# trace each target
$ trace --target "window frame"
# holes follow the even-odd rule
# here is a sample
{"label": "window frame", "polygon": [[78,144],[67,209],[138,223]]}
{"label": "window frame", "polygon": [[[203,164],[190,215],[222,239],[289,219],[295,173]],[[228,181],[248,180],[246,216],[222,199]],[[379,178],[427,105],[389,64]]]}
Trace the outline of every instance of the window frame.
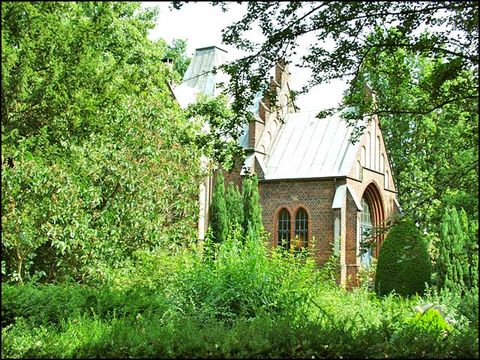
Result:
{"label": "window frame", "polygon": [[[282,207],[277,210],[277,215],[275,219],[276,231],[276,246],[281,246],[288,250],[290,248],[292,239],[291,232],[291,222],[292,218],[290,210],[286,207]],[[285,245],[282,244],[281,241],[284,237],[280,235],[287,234],[288,238]],[[286,219],[282,219],[282,214],[285,214],[289,217]],[[287,228],[284,230],[284,226],[280,226],[282,220],[282,225],[287,224]],[[284,221],[288,219],[288,221]]]}
{"label": "window frame", "polygon": [[[308,248],[309,242],[309,215],[307,211],[304,207],[301,206],[296,209],[295,214],[293,234],[293,239],[296,239],[298,235],[302,241],[301,248]],[[304,235],[302,240],[302,236],[299,235]]]}
{"label": "window frame", "polygon": [[[277,208],[274,217],[274,225],[273,223],[274,235],[272,238],[272,245],[276,247],[281,246],[280,239],[282,239],[281,232],[282,230],[284,234],[286,230],[288,230],[289,240],[285,247],[289,250],[293,250],[297,253],[300,249],[295,249],[296,222],[297,216],[300,210],[305,211],[304,225],[307,227],[301,231],[305,234],[305,239],[302,244],[301,248],[305,249],[309,247],[312,238],[311,219],[311,214],[307,207],[302,204],[291,209],[287,206],[283,205]],[[281,225],[281,217],[284,209],[288,215],[290,220],[288,229]]]}

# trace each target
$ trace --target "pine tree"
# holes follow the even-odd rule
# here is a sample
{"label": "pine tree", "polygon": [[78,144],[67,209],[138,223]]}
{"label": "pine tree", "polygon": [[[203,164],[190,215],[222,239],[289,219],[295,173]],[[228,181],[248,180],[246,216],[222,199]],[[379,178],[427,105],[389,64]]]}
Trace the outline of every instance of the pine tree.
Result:
{"label": "pine tree", "polygon": [[261,235],[264,229],[262,219],[262,213],[260,203],[260,198],[258,190],[258,179],[255,175],[252,179],[251,207],[251,225],[253,230],[257,235]]}
{"label": "pine tree", "polygon": [[209,214],[209,227],[210,227],[213,239],[217,243],[221,243],[225,241],[227,237],[228,233],[228,216],[226,204],[225,194],[224,177],[220,170],[216,178],[214,191],[210,207]]}
{"label": "pine tree", "polygon": [[444,215],[441,228],[441,236],[438,249],[439,251],[437,262],[438,286],[442,289],[449,289],[460,293],[474,285],[473,281],[475,277],[472,273],[477,271],[478,267],[473,258],[472,246],[470,246],[471,240],[469,236],[469,229],[468,222],[465,211],[462,209],[459,214],[455,207],[451,209],[447,209]]}
{"label": "pine tree", "polygon": [[246,237],[248,230],[250,215],[252,213],[251,206],[252,188],[251,178],[247,177],[243,179],[242,184],[242,192],[243,212],[243,216],[244,214],[242,229],[243,227],[243,233],[245,237]]}
{"label": "pine tree", "polygon": [[241,229],[243,225],[243,219],[244,217],[243,212],[243,208],[242,197],[237,187],[233,183],[229,183],[227,188],[226,199],[226,206],[228,217],[228,230],[232,231],[237,228]]}
{"label": "pine tree", "polygon": [[245,238],[254,236],[257,238],[260,237],[263,231],[263,226],[261,212],[261,208],[259,202],[260,197],[258,191],[258,178],[255,176],[247,178],[243,180],[243,203],[244,215],[243,226],[244,234]]}

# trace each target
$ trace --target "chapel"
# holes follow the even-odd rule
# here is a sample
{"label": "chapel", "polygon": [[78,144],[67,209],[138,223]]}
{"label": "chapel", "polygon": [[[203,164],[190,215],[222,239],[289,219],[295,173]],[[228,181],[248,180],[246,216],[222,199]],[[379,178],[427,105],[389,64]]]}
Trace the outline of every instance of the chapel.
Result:
{"label": "chapel", "polygon": [[[243,175],[256,174],[259,180],[259,190],[264,228],[270,235],[271,247],[282,246],[295,249],[306,248],[312,251],[319,265],[323,265],[332,254],[337,255],[340,263],[339,283],[345,284],[349,278],[353,280],[361,267],[368,267],[373,257],[378,256],[385,235],[379,230],[397,212],[401,211],[397,198],[396,188],[378,118],[374,115],[357,142],[349,141],[353,130],[338,114],[322,119],[315,118],[318,111],[297,112],[290,95],[290,75],[287,64],[279,62],[275,68],[269,84],[276,90],[276,106],[272,106],[266,97],[258,96],[250,108],[256,120],[244,127],[239,142],[245,151],[246,157],[243,163],[237,164],[231,172],[225,175],[225,182],[233,182],[240,186]],[[217,83],[227,80],[222,73],[212,70],[226,61],[226,51],[216,46],[197,49],[180,85],[172,90],[180,106],[185,107],[200,93],[210,96],[218,95]],[[199,238],[203,239],[208,226],[208,211],[213,189],[214,180],[210,175],[199,188],[200,209],[199,224]],[[362,244],[367,241],[373,245],[362,250]]]}

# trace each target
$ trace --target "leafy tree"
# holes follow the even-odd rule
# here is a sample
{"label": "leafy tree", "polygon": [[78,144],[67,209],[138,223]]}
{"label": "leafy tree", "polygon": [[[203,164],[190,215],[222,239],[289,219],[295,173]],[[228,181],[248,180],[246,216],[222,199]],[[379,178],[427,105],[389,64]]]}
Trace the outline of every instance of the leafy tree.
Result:
{"label": "leafy tree", "polygon": [[[234,46],[246,52],[245,56],[225,67],[231,77],[229,92],[235,97],[232,107],[238,115],[237,121],[243,117],[249,117],[248,108],[257,92],[267,88],[269,77],[269,71],[279,59],[288,59],[312,70],[312,76],[301,92],[303,92],[316,85],[335,79],[347,79],[353,87],[366,58],[371,51],[398,48],[409,49],[418,54],[425,54],[435,58],[442,57],[454,60],[464,69],[474,69],[478,79],[478,8],[473,1],[451,2],[401,2],[397,1],[385,2],[334,2],[326,1],[310,2],[250,1],[242,18],[224,29],[222,36],[223,43]],[[395,27],[405,36],[398,38],[376,38],[374,43],[368,36],[374,28],[389,29]],[[476,92],[476,81],[468,87],[467,92],[457,94],[451,101],[472,99]],[[296,57],[299,47],[299,39],[306,35],[310,36],[307,53]],[[221,1],[212,1],[212,5],[221,6],[223,11],[228,11],[230,3]],[[260,42],[256,42],[249,36],[250,32],[259,30],[262,35]],[[439,83],[444,79],[444,69],[437,69]],[[173,7],[179,9],[186,2],[173,2]],[[431,35],[419,34],[424,27],[429,29]],[[448,100],[444,100],[432,105],[440,106]],[[419,111],[424,112],[426,106],[422,106]]]}
{"label": "leafy tree", "polygon": [[166,50],[163,42],[152,43],[147,37],[148,31],[154,26],[155,12],[141,9],[138,3],[119,2],[2,2],[2,9],[2,272],[4,279],[21,282],[37,278],[45,282],[59,282],[69,277],[77,281],[105,280],[110,267],[118,267],[138,249],[150,249],[161,246],[173,249],[188,245],[195,237],[197,205],[199,151],[195,146],[189,146],[195,131],[172,98],[166,83],[168,71],[162,63]]}
{"label": "leafy tree", "polygon": [[477,285],[478,277],[478,255],[475,260],[475,256],[478,252],[478,247],[475,238],[471,238],[466,214],[463,208],[459,214],[455,207],[445,211],[441,228],[441,233],[440,242],[438,246],[439,254],[436,264],[439,288],[445,288],[456,292],[461,293]]}
{"label": "leafy tree", "polygon": [[393,291],[403,296],[408,296],[416,294],[422,295],[425,290],[425,284],[431,284],[431,261],[426,244],[420,234],[418,229],[412,221],[404,218],[391,228],[382,245],[379,253],[375,278],[375,291],[380,295],[386,295]]}
{"label": "leafy tree", "polygon": [[173,61],[173,69],[176,75],[178,73],[178,77],[176,78],[176,82],[180,82],[190,63],[191,58],[186,55],[187,41],[179,39],[174,39],[171,45],[166,45],[167,49],[166,50],[165,58]]}
{"label": "leafy tree", "polygon": [[195,136],[195,144],[202,149],[203,153],[224,168],[228,170],[233,167],[235,160],[243,156],[243,150],[235,140],[240,134],[241,129],[231,121],[236,116],[228,103],[227,97],[223,95],[216,97],[210,97],[200,94],[195,102],[189,105],[185,112],[187,116],[195,120],[199,127],[202,127],[202,131]]}
{"label": "leafy tree", "polygon": [[209,211],[209,227],[210,227],[213,240],[217,243],[223,243],[227,238],[229,230],[229,213],[227,213],[227,207],[225,189],[223,172],[219,171],[215,178],[215,185],[211,203]]}
{"label": "leafy tree", "polygon": [[[478,196],[470,196],[478,192],[478,39],[478,6],[472,1],[450,2],[329,2],[325,1],[309,2],[247,2],[247,10],[243,17],[223,30],[223,42],[245,51],[246,55],[223,68],[231,77],[227,91],[235,97],[231,107],[236,115],[230,122],[241,123],[252,118],[248,108],[257,93],[268,89],[269,71],[280,59],[311,70],[311,77],[299,93],[303,93],[316,85],[337,79],[346,80],[349,86],[342,103],[335,107],[319,112],[319,118],[341,109],[344,117],[356,130],[353,134],[358,135],[364,128],[358,120],[378,115],[387,146],[402,206],[406,212],[412,213],[431,237],[438,237],[441,217],[445,208],[451,206],[464,207],[470,220],[478,218]],[[212,5],[221,6],[224,11],[229,11],[229,2],[215,1]],[[310,43],[304,53],[300,53],[300,40],[306,40]],[[262,37],[251,38],[252,31],[261,32]],[[172,6],[179,8],[186,2],[176,2]]]}
{"label": "leafy tree", "polygon": [[[374,48],[365,59],[357,83],[357,89],[347,95],[343,101],[353,107],[348,116],[356,117],[368,107],[364,90],[367,84],[374,88],[377,106],[375,112],[379,115],[383,135],[387,144],[390,162],[394,172],[401,204],[406,211],[412,213],[429,233],[438,234],[442,214],[447,206],[460,206],[465,208],[470,219],[478,218],[478,197],[469,195],[478,191],[478,116],[476,99],[459,100],[434,109],[427,109],[432,104],[453,98],[458,94],[466,94],[475,77],[471,70],[459,67],[458,61],[441,57],[434,59],[428,56],[418,55],[409,49],[386,49]],[[388,32],[380,31],[370,36],[384,38],[400,38],[405,37],[396,29],[392,29]],[[439,81],[439,71],[444,75]]]}
{"label": "leafy tree", "polygon": [[231,230],[236,228],[241,229],[243,225],[243,210],[242,197],[238,189],[233,182],[230,182],[227,187],[226,198],[226,206],[229,222],[228,228]]}

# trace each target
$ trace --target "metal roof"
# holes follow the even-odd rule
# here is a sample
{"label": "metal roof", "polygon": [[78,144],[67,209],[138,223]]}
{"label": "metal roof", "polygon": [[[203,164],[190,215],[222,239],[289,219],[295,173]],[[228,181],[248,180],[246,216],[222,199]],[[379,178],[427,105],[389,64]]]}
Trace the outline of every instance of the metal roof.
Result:
{"label": "metal roof", "polygon": [[325,119],[316,118],[317,111],[305,112],[286,114],[285,121],[269,149],[265,158],[266,165],[265,180],[282,179],[305,178],[332,177],[347,176],[351,169],[360,143],[353,144],[349,141],[352,130],[338,113]]}
{"label": "metal roof", "polygon": [[[283,123],[271,143],[262,162],[265,180],[282,179],[335,177],[347,176],[353,165],[358,148],[358,143],[352,145],[349,140],[352,130],[340,116],[336,114],[325,119],[316,119],[317,111],[291,113],[286,115]],[[220,71],[214,73],[213,69],[225,63],[227,52],[219,47],[213,46],[196,49],[195,54],[184,76],[182,83],[173,90],[182,109],[194,102],[199,92],[208,96],[217,96],[220,91],[217,87],[217,83],[228,81],[227,75]],[[238,140],[240,146],[247,149],[248,143],[248,124],[242,127],[243,133]],[[259,104],[261,97],[260,92],[255,98],[250,108],[252,112],[258,116]],[[246,160],[246,165],[253,165],[255,157],[251,157]],[[261,156],[256,159],[261,160]]]}
{"label": "metal roof", "polygon": [[226,74],[219,70],[215,73],[213,70],[226,62],[226,51],[216,46],[211,46],[197,49],[185,73],[181,84],[173,89],[175,95],[181,107],[184,108],[196,100],[197,94],[201,93],[208,96],[215,96],[219,95],[220,91],[217,86],[220,82],[225,82],[228,80]]}

